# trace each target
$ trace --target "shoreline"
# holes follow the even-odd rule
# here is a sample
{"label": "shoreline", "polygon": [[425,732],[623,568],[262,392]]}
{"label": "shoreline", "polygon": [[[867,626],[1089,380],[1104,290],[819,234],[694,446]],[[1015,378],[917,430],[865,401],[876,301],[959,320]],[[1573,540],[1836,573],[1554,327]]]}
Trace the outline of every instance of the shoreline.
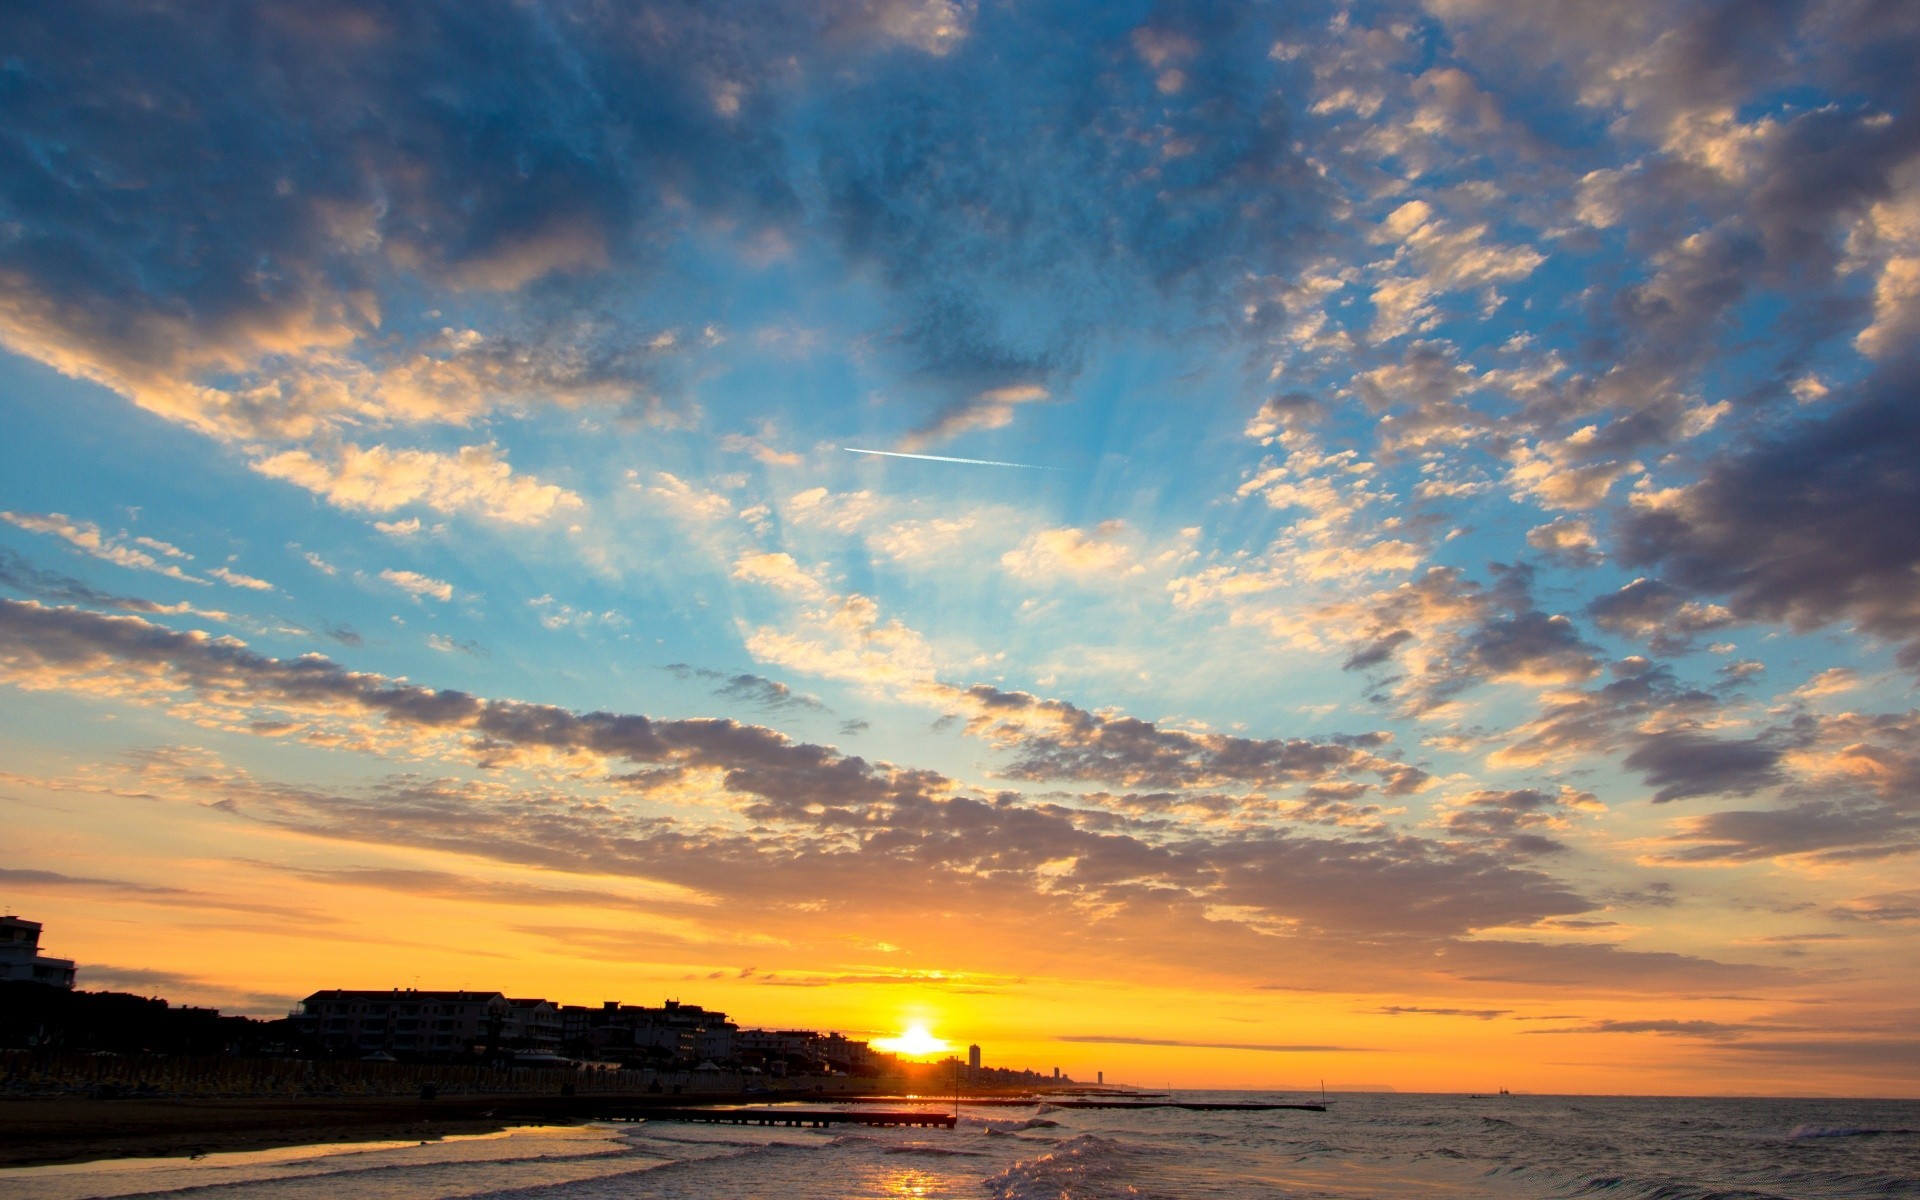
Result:
{"label": "shoreline", "polygon": [[436,1140],[445,1136],[493,1133],[517,1126],[574,1124],[586,1119],[576,1097],[462,1096],[431,1101],[406,1098],[272,1100],[250,1099],[0,1099],[0,1169],[71,1164],[130,1158],[185,1158],[203,1154],[339,1143]]}
{"label": "shoreline", "polygon": [[491,1133],[522,1126],[579,1124],[610,1108],[679,1107],[814,1100],[830,1103],[850,1102],[949,1103],[949,1097],[904,1091],[893,1094],[871,1091],[845,1095],[814,1095],[798,1091],[771,1094],[596,1094],[581,1096],[505,1094],[451,1096],[428,1101],[410,1097],[208,1098],[0,1098],[0,1169],[134,1158],[166,1158],[333,1143],[432,1140],[447,1136]]}

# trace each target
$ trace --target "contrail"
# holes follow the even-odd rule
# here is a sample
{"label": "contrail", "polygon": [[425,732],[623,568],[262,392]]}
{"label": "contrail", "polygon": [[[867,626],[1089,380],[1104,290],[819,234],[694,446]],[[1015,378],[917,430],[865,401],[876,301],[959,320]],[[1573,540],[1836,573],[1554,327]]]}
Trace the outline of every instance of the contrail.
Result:
{"label": "contrail", "polygon": [[1057,468],[1033,464],[967,458],[896,452],[848,447],[841,448],[851,453],[950,463],[1041,470],[1057,470]]}

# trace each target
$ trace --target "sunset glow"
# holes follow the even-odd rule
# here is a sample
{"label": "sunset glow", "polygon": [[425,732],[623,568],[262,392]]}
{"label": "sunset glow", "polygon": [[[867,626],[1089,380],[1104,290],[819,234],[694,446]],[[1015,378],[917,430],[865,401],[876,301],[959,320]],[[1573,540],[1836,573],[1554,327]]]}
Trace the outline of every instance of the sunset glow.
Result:
{"label": "sunset glow", "polygon": [[932,1035],[923,1024],[916,1023],[909,1026],[905,1032],[895,1037],[874,1038],[872,1044],[885,1051],[917,1059],[950,1053],[953,1049],[952,1044]]}
{"label": "sunset glow", "polygon": [[1914,4],[1664,5],[1587,0],[1222,3],[359,0],[218,4],[24,5],[0,40],[0,898],[78,966],[79,984],[278,1018],[316,988],[482,988],[571,1004],[705,1004],[748,1030],[831,1030],[921,1059],[981,1046],[986,1064],[1155,1085],[1554,1092],[1920,1095],[1920,122]]}

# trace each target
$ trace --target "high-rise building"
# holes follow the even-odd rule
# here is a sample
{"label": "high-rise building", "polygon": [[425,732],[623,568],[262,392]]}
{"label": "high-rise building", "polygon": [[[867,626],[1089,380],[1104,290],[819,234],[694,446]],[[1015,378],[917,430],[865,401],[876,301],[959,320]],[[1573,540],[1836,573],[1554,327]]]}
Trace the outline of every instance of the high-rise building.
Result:
{"label": "high-rise building", "polygon": [[977,1044],[971,1044],[968,1048],[968,1065],[971,1072],[977,1075],[981,1068],[982,1062],[981,1047]]}
{"label": "high-rise building", "polygon": [[72,960],[54,958],[39,953],[39,940],[42,929],[41,923],[8,914],[0,917],[0,980],[28,981],[65,989],[73,989],[77,964]]}

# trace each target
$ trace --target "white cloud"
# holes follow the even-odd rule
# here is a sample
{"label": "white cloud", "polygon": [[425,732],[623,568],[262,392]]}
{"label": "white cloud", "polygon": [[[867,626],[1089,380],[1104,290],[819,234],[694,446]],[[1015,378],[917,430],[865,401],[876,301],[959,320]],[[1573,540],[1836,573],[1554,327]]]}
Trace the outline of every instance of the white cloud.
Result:
{"label": "white cloud", "polygon": [[[186,582],[205,584],[170,563],[162,563],[147,552],[125,545],[124,536],[108,536],[93,522],[77,520],[61,513],[34,514],[0,511],[0,518],[24,530],[59,537],[89,555],[125,568],[152,572]],[[183,552],[167,547],[177,557],[187,557]]]}
{"label": "white cloud", "polygon": [[332,456],[323,459],[305,450],[290,450],[252,463],[254,471],[301,486],[342,508],[385,513],[415,502],[444,513],[466,512],[506,524],[537,524],[566,511],[585,507],[581,498],[570,490],[513,472],[494,444],[461,447],[455,454],[343,444]]}
{"label": "white cloud", "polygon": [[265,591],[276,591],[275,586],[267,581],[235,571],[223,566],[212,568],[208,574],[231,586],[248,590]]}
{"label": "white cloud", "polygon": [[444,602],[451,600],[453,595],[452,584],[412,571],[387,569],[380,572],[380,578],[417,598],[428,597]]}

